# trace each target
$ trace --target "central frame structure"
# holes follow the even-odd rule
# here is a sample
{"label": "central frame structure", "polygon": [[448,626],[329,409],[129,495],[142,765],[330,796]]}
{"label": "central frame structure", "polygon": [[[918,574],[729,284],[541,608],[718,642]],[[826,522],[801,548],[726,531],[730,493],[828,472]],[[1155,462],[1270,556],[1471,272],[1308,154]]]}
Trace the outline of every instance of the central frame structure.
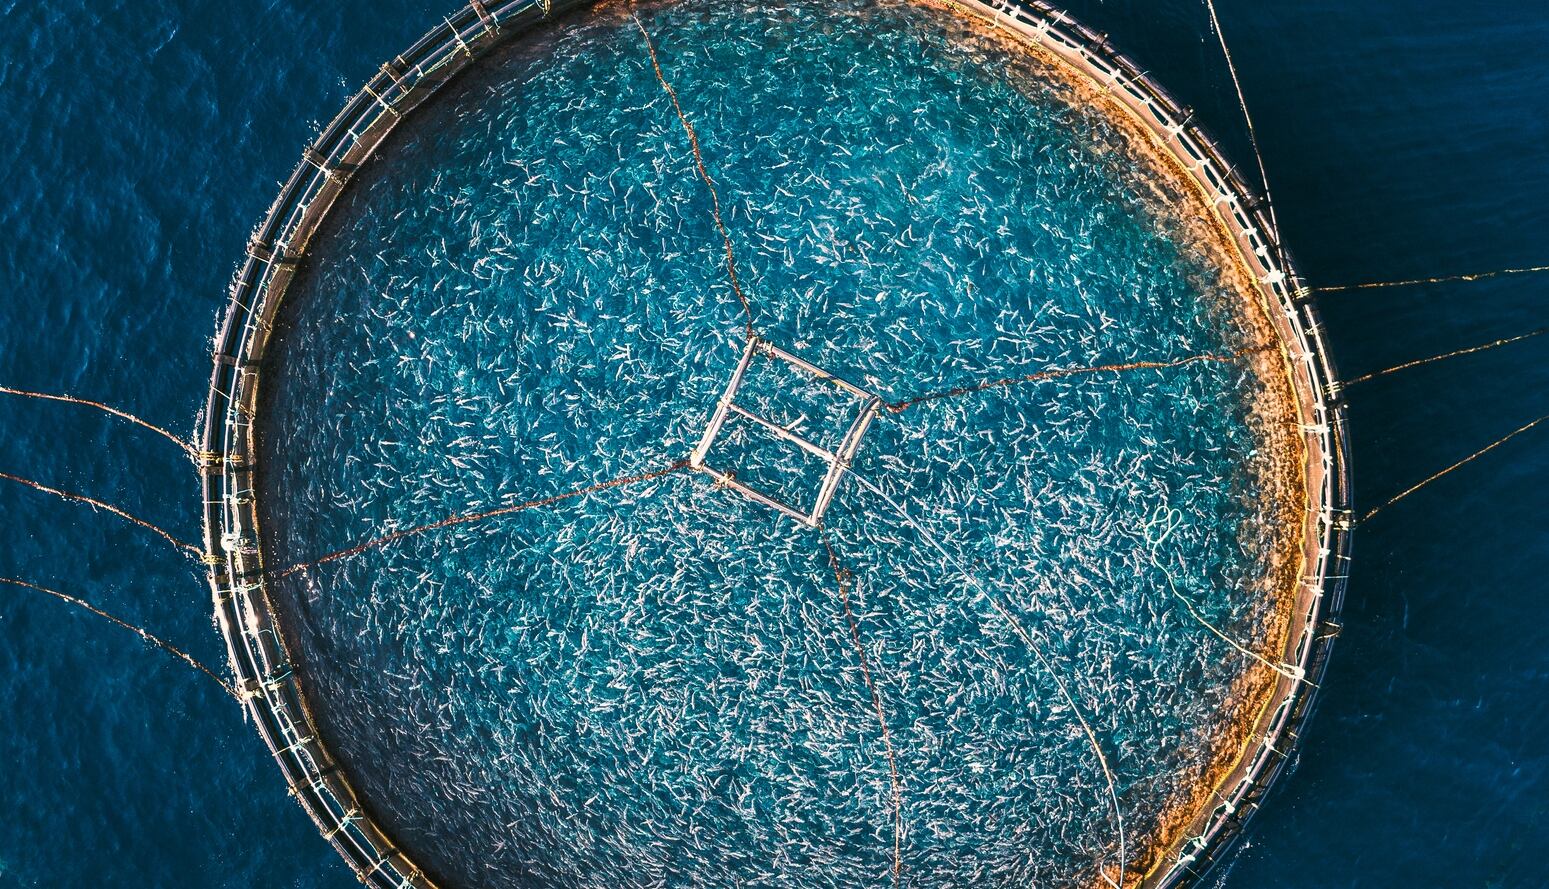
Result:
{"label": "central frame structure", "polygon": [[[720,484],[730,488],[757,502],[775,509],[809,528],[821,528],[823,516],[833,499],[845,472],[858,451],[866,430],[882,409],[882,399],[756,336],[749,338],[726,390],[719,400],[700,442],[691,454],[690,466],[711,475]],[[758,354],[784,363],[810,378],[828,383],[858,403],[859,410],[836,449],[830,450],[736,402],[750,365]],[[825,463],[827,470],[812,507],[806,512],[776,496],[761,491],[739,479],[733,470],[716,468],[707,462],[711,450],[723,431],[726,421],[733,415],[749,420],[778,438],[793,445]]]}

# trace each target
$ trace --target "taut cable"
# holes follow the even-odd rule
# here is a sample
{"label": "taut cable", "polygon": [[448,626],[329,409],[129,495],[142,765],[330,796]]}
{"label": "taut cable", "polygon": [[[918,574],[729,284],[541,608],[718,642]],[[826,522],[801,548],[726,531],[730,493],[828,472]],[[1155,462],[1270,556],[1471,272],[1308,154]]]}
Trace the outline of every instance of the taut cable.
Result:
{"label": "taut cable", "polygon": [[480,521],[555,504],[617,487],[661,478],[689,467],[689,460],[679,460],[662,469],[613,479],[566,492],[473,514],[454,516],[434,522],[393,532],[307,562],[296,564],[276,572],[273,576],[278,579],[327,563],[359,554],[405,538],[451,527]]}
{"label": "taut cable", "polygon": [[821,538],[839,590],[843,611],[865,684],[881,728],[881,735],[889,766],[893,809],[893,884],[898,887],[901,876],[901,787],[898,768],[880,692],[873,678],[868,659],[860,637],[859,626],[850,604],[849,590],[852,582],[852,574],[840,564],[838,556],[825,531]]}
{"label": "taut cable", "polygon": [[637,15],[632,12],[632,16],[643,38],[655,73],[670,100],[674,110],[688,138],[696,167],[710,194],[714,222],[723,241],[726,266],[731,285],[745,315],[745,332],[748,340],[756,337],[751,305],[742,288],[736,266],[732,241],[723,219],[717,188],[704,162],[697,133],[683,110],[676,92],[666,78],[651,37]]}
{"label": "taut cable", "polygon": [[[1280,241],[1279,229],[1265,164],[1263,159],[1255,126],[1247,105],[1245,96],[1233,58],[1220,25],[1213,0],[1205,0],[1211,23],[1219,41],[1245,122],[1250,145],[1255,157],[1264,190],[1264,196],[1276,244]],[[1284,266],[1284,258],[1282,249],[1282,264]]]}
{"label": "taut cable", "polygon": [[1257,347],[1240,350],[1227,355],[1207,354],[1196,355],[1172,361],[1141,361],[1086,367],[1051,369],[1017,377],[1006,378],[962,386],[947,390],[918,396],[886,405],[889,412],[898,413],[917,405],[936,400],[967,395],[993,389],[1063,378],[1104,373],[1119,373],[1137,370],[1157,370],[1175,368],[1201,362],[1227,363],[1255,352],[1264,351],[1268,347]]}
{"label": "taut cable", "polygon": [[1433,277],[1313,287],[1313,291],[1321,293],[1332,293],[1371,289],[1397,288],[1425,284],[1435,284],[1457,282],[1471,282],[1503,276],[1507,276],[1549,272],[1549,264],[1531,267],[1511,268],[1484,272]]}
{"label": "taut cable", "polygon": [[90,407],[109,414],[161,435],[178,446],[191,457],[198,458],[198,453],[194,446],[165,429],[127,412],[99,402],[67,395],[38,392],[0,386],[0,393],[21,397],[68,403]]}
{"label": "taut cable", "polygon": [[82,503],[108,512],[145,529],[157,534],[173,545],[195,556],[201,556],[202,552],[197,546],[181,540],[158,526],[135,516],[115,506],[87,496],[50,487],[28,479],[5,472],[0,472],[0,479],[7,480],[68,501]]}
{"label": "taut cable", "polygon": [[39,585],[7,577],[0,577],[0,582],[46,594],[96,615],[138,635],[144,640],[160,648],[211,678],[229,695],[240,702],[241,698],[234,689],[210,669],[187,653],[149,632],[79,598]]}
{"label": "taut cable", "polygon": [[1384,509],[1395,504],[1424,487],[1508,442],[1519,435],[1524,433],[1549,420],[1549,415],[1545,415],[1522,426],[1494,442],[1410,487],[1369,511],[1359,521],[1360,525],[1367,522]]}
{"label": "taut cable", "polygon": [[1519,335],[1499,339],[1480,345],[1457,350],[1426,358],[1418,359],[1360,376],[1348,381],[1345,385],[1352,385],[1414,367],[1461,356],[1489,350],[1538,336],[1549,332],[1549,327],[1544,327]]}

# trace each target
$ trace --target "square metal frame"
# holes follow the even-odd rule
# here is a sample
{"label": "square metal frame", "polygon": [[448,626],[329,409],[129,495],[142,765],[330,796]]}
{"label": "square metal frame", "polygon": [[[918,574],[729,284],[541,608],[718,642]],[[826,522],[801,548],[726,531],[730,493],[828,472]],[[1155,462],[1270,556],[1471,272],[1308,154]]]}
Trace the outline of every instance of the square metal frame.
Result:
{"label": "square metal frame", "polygon": [[[750,339],[698,445],[691,454],[689,465],[714,477],[718,483],[735,490],[754,501],[775,509],[809,528],[821,528],[823,516],[833,499],[845,471],[858,451],[866,430],[879,413],[883,403],[881,398],[823,370],[767,341],[755,337]],[[752,361],[759,354],[785,363],[813,378],[828,382],[860,402],[859,412],[842,439],[837,450],[831,451],[747,409],[735,400]],[[728,418],[734,415],[752,421],[779,438],[822,460],[828,468],[811,511],[807,512],[753,488],[735,477],[733,473],[708,465],[705,459]]]}

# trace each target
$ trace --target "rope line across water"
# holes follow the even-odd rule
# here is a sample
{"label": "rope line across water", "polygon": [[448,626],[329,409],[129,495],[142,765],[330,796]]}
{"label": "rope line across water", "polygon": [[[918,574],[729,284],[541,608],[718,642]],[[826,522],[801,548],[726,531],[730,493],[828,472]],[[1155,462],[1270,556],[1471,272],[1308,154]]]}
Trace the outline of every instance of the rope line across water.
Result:
{"label": "rope line across water", "polygon": [[712,202],[712,213],[715,225],[723,241],[726,267],[731,285],[745,315],[745,334],[750,340],[757,337],[753,321],[752,307],[741,286],[736,266],[732,241],[723,219],[717,188],[704,162],[698,136],[681,105],[676,92],[666,78],[653,42],[647,30],[637,15],[632,12],[632,17],[643,38],[656,76],[670,100],[674,110],[688,138],[699,176],[706,183]]}
{"label": "rope line across water", "polygon": [[901,851],[902,831],[900,778],[890,732],[880,692],[874,681],[865,649],[861,641],[858,622],[851,607],[849,593],[853,575],[841,565],[837,554],[826,532],[819,532],[839,590],[842,606],[864,681],[881,728],[881,735],[889,766],[893,812],[893,885],[898,887],[901,877]]}
{"label": "rope line across water", "polygon": [[1508,442],[1512,439],[1549,420],[1549,415],[1545,415],[1522,426],[1481,449],[1408,488],[1367,512],[1358,522],[1363,524],[1385,509],[1395,504],[1424,487]]}
{"label": "rope line across water", "polygon": [[362,553],[408,537],[446,528],[516,513],[586,496],[590,494],[634,483],[658,479],[685,469],[690,465],[687,459],[677,461],[663,468],[634,475],[617,478],[569,491],[473,514],[454,516],[430,523],[396,531],[326,555],[310,561],[292,565],[272,575],[278,579],[327,563]]}
{"label": "rope line across water", "polygon": [[186,453],[197,459],[198,453],[194,446],[165,429],[127,412],[113,407],[104,403],[62,394],[45,393],[0,386],[0,394],[5,394],[42,400],[61,402],[90,407],[127,421],[164,437],[175,444]]}
{"label": "rope line across water", "polygon": [[1499,339],[1480,345],[1461,349],[1426,358],[1409,361],[1392,367],[1362,375],[1348,381],[1346,385],[1352,385],[1414,367],[1465,355],[1485,351],[1538,336],[1549,332],[1549,327],[1542,327],[1523,334]]}
{"label": "rope line across water", "polygon": [[[1256,130],[1246,102],[1245,96],[1237,70],[1219,21],[1213,0],[1205,0],[1212,26],[1218,38],[1246,125],[1249,143],[1255,157],[1264,191],[1265,202],[1271,227],[1274,231],[1276,244],[1279,245],[1278,222],[1267,176],[1267,171],[1260,148]],[[1285,265],[1282,249],[1282,265]]]}
{"label": "rope line across water", "polygon": [[46,594],[89,612],[138,635],[144,640],[162,649],[212,679],[229,695],[240,702],[241,698],[236,691],[208,667],[182,650],[147,631],[79,598],[39,585],[7,577],[0,577],[1,583]]}
{"label": "rope line across water", "polygon": [[108,512],[154,533],[160,536],[173,545],[195,556],[201,556],[202,552],[197,546],[181,540],[158,526],[131,514],[115,506],[87,496],[50,487],[23,477],[0,471],[0,479],[7,480],[68,501],[82,503]]}
{"label": "rope line across water", "polygon": [[1206,354],[1196,355],[1172,361],[1142,361],[1087,367],[1051,369],[1023,376],[993,380],[914,397],[885,405],[890,412],[898,413],[917,405],[935,400],[962,396],[992,389],[1082,375],[1149,369],[1169,369],[1200,362],[1227,363],[1255,352],[1264,351],[1266,346],[1241,350],[1227,355]]}
{"label": "rope line across water", "polygon": [[1509,268],[1485,272],[1399,280],[1323,286],[1311,288],[1314,292],[1331,293],[1370,289],[1379,289],[1457,282],[1470,282],[1506,276],[1549,272],[1549,265],[1531,266],[1532,267]]}

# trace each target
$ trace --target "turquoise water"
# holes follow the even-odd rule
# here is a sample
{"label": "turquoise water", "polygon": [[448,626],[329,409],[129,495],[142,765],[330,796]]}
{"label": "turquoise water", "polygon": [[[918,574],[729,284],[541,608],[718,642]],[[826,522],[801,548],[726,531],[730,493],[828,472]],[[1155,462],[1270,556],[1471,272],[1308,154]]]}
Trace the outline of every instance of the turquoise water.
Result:
{"label": "turquoise water", "polygon": [[[318,120],[334,113],[352,87],[446,11],[434,3],[329,4],[1,4],[0,100],[12,137],[1,145],[9,237],[0,243],[0,382],[103,398],[185,431],[202,401],[213,319],[242,245]],[[1259,815],[1221,884],[1230,887],[1538,885],[1549,879],[1540,851],[1548,843],[1544,630],[1539,620],[1549,550],[1538,514],[1548,466],[1541,437],[1524,436],[1389,512],[1361,531],[1345,629],[1298,767]],[[1536,4],[1501,2],[1474,8],[1365,2],[1285,6],[1223,3],[1221,12],[1259,122],[1282,224],[1308,275],[1320,284],[1541,263],[1549,192],[1542,162],[1545,22]],[[212,685],[115,628],[14,591],[0,591],[0,759],[9,769],[0,790],[0,885],[351,886],[355,883],[283,790],[251,729]],[[1369,506],[1543,412],[1545,344],[1533,342],[1368,383],[1352,392],[1359,498]],[[85,595],[218,663],[222,655],[197,572],[115,519],[1,488],[0,570]],[[0,399],[0,467],[112,500],[192,538],[198,529],[188,465],[162,442],[73,410]],[[1543,325],[1545,283],[1521,278],[1324,300],[1342,367],[1352,375]],[[1201,113],[1240,161],[1249,157],[1204,11],[1192,2],[1071,4]]]}
{"label": "turquoise water", "polygon": [[[687,474],[423,538],[295,576],[275,589],[323,730],[392,834],[451,885],[849,885],[886,881],[893,848],[890,767],[821,539],[770,510]],[[489,62],[376,161],[313,245],[271,353],[260,455],[270,558],[296,563],[383,533],[657,469],[689,454],[743,351],[743,319],[686,139],[633,22],[613,16],[571,25]],[[825,520],[842,563],[858,577],[855,613],[888,721],[902,789],[902,868],[920,884],[1075,884],[1119,853],[1106,783],[1074,710],[986,597],[1008,602],[1072,690],[1112,760],[1127,828],[1137,839],[1204,767],[1233,683],[1250,665],[1180,609],[1166,576],[1230,633],[1252,639],[1264,611],[1265,499],[1250,467],[1259,444],[1242,407],[1255,387],[1244,365],[1204,362],[1136,377],[1094,376],[933,402],[876,420],[855,469],[883,495],[846,481]],[[889,401],[1042,369],[1231,352],[1251,344],[1226,307],[1232,299],[1154,201],[1119,137],[1002,44],[954,41],[951,15],[900,4],[809,4],[751,7],[687,3],[643,15],[715,176],[757,329],[772,341]],[[822,462],[736,419],[709,454],[714,464],[804,507],[821,484]],[[833,447],[857,409],[757,360],[740,401]]]}

